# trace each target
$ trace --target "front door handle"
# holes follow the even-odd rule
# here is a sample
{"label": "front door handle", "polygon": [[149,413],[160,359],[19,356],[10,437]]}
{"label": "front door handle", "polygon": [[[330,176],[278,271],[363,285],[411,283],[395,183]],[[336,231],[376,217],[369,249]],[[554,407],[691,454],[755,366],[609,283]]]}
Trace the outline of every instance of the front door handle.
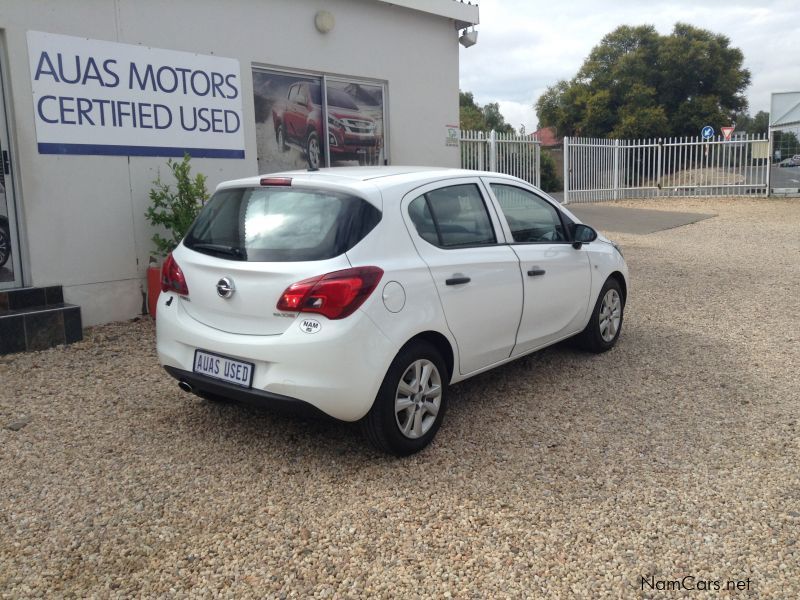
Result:
{"label": "front door handle", "polygon": [[547,272],[543,269],[535,268],[533,268],[527,271],[529,276],[540,276],[545,274]]}
{"label": "front door handle", "polygon": [[459,277],[454,277],[446,279],[446,285],[450,286],[453,285],[459,285],[468,283],[472,280],[470,277],[461,276]]}

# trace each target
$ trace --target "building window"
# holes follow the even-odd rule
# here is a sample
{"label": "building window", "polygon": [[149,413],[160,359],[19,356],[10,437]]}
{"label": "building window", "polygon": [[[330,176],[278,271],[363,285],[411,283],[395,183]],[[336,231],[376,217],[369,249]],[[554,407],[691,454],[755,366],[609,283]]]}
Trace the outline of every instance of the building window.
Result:
{"label": "building window", "polygon": [[376,165],[386,162],[385,138],[385,86],[382,82],[327,77],[320,75],[283,72],[253,67],[253,78],[258,164],[259,172],[266,173],[285,170],[331,166]]}

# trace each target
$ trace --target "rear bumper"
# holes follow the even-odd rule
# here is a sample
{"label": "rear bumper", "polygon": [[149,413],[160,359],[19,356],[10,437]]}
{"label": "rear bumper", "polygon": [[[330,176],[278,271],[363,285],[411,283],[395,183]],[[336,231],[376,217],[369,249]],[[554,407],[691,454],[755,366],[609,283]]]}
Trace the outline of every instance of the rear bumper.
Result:
{"label": "rear bumper", "polygon": [[[159,361],[171,375],[182,374],[190,384],[198,380],[198,387],[219,395],[239,399],[272,402],[276,400],[301,401],[336,419],[356,422],[370,410],[385,374],[398,349],[361,309],[346,319],[331,321],[319,315],[321,330],[310,335],[299,327],[302,316],[290,321],[284,333],[277,335],[248,335],[225,332],[205,325],[191,317],[183,306],[183,300],[171,294],[162,294],[159,298],[157,312],[157,346]],[[254,364],[252,389],[248,390],[193,373],[195,349],[200,349]]]}
{"label": "rear bumper", "polygon": [[327,414],[310,404],[301,400],[287,396],[254,389],[247,389],[170,366],[164,366],[165,371],[178,381],[187,383],[192,387],[192,391],[214,395],[256,406],[272,409],[282,413],[296,414],[302,416],[320,418],[331,418]]}

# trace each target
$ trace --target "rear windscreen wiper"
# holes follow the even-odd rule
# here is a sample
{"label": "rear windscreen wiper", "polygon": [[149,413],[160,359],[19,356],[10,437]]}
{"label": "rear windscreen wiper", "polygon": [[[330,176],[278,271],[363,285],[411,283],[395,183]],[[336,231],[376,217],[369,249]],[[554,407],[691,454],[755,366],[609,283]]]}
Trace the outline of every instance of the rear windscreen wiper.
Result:
{"label": "rear windscreen wiper", "polygon": [[241,249],[237,247],[207,243],[195,243],[190,246],[191,249],[202,251],[206,251],[219,253],[234,256],[242,260],[244,260],[246,256],[245,252]]}

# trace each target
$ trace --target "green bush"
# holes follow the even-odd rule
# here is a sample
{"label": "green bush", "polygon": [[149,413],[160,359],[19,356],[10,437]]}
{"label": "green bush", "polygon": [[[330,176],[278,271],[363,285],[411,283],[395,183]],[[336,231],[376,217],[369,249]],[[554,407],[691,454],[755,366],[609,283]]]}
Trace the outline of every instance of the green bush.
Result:
{"label": "green bush", "polygon": [[198,173],[192,179],[191,175],[190,156],[186,153],[181,161],[168,160],[167,165],[176,183],[175,191],[169,184],[162,181],[160,171],[149,194],[151,205],[144,214],[151,225],[164,227],[167,232],[167,238],[157,233],[151,238],[155,245],[157,254],[163,257],[173,250],[185,235],[199,213],[209,196],[206,187],[206,176]]}
{"label": "green bush", "polygon": [[542,150],[540,154],[540,186],[543,191],[550,193],[563,191],[563,183],[556,170],[556,165],[554,159],[546,150]]}

